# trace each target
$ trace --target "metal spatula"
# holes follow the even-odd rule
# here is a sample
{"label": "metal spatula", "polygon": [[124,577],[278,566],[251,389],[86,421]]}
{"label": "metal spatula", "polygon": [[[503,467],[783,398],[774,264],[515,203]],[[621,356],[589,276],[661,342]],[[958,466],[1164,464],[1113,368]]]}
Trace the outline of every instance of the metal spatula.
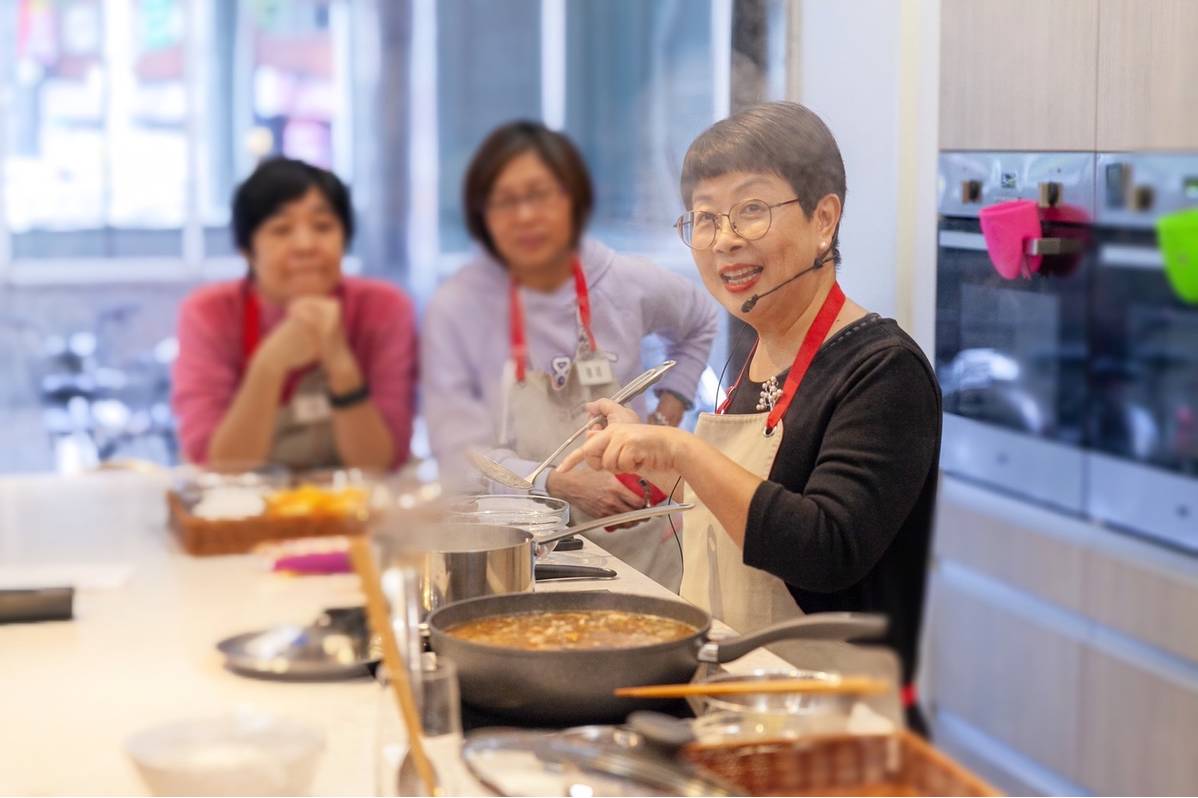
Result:
{"label": "metal spatula", "polygon": [[[527,476],[523,477],[491,458],[475,450],[468,452],[471,461],[486,478],[517,490],[532,490],[534,480],[560,456],[565,452],[568,447],[597,423],[602,423],[600,419],[591,418],[567,439],[531,472]],[[668,360],[646,371],[634,379],[610,397],[612,401],[622,405],[630,401],[658,382],[677,362],[672,360]]]}

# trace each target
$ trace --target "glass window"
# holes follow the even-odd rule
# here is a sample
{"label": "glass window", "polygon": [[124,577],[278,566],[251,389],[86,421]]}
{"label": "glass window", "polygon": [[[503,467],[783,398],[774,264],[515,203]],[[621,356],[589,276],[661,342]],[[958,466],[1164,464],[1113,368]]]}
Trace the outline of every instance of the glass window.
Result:
{"label": "glass window", "polygon": [[134,255],[180,255],[186,184],[186,93],[183,78],[182,9],[179,0],[19,0],[13,34],[15,59],[10,98],[14,112],[7,130],[5,200],[14,258]]}
{"label": "glass window", "polygon": [[229,199],[234,186],[262,156],[281,153],[330,168],[352,181],[349,120],[353,88],[348,81],[348,0],[4,0],[0,5],[0,51],[16,56],[0,67],[0,88],[7,88],[9,112],[3,128],[4,184],[2,194],[13,259],[82,259],[149,256],[183,260],[183,229],[193,224],[204,232],[202,250],[188,254],[205,258],[233,254],[227,228]]}
{"label": "glass window", "polygon": [[437,3],[437,52],[438,182],[441,249],[447,252],[463,251],[471,245],[461,216],[461,184],[471,156],[489,130],[505,122],[520,118],[541,118],[541,0],[506,0],[500,4],[487,0],[443,0]]}
{"label": "glass window", "polygon": [[614,248],[630,251],[674,253],[678,260],[690,262],[688,253],[674,246],[677,241],[671,226],[680,211],[678,180],[682,157],[693,138],[713,122],[712,14],[710,1],[670,0],[648,3],[637,0],[571,0],[567,6],[566,129],[582,150],[596,180],[596,209],[591,230]]}
{"label": "glass window", "polygon": [[347,16],[350,6],[343,0],[259,0],[238,3],[228,0],[205,5],[211,34],[207,48],[205,89],[207,110],[203,154],[210,168],[201,170],[206,253],[211,256],[235,254],[227,228],[230,198],[235,187],[262,157],[281,154],[334,170],[343,180],[352,181],[352,161],[346,148],[349,141],[349,105],[352,89],[347,80]]}

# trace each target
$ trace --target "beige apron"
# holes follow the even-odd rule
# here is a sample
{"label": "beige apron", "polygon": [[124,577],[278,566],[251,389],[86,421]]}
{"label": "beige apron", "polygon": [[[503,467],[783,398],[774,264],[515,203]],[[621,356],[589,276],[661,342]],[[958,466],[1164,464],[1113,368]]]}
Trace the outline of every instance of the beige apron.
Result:
{"label": "beige apron", "polygon": [[[684,499],[697,505],[685,515],[683,540],[684,569],[681,587],[682,597],[711,613],[741,634],[804,615],[781,578],[743,563],[743,553],[704,504],[687,485]],[[771,436],[763,434],[769,412],[729,415],[701,414],[694,433],[760,479],[767,480],[786,430],[780,421]],[[822,641],[794,641],[771,644],[768,649],[798,668],[879,676],[898,686],[900,673],[897,657],[888,649]],[[903,720],[898,692],[869,701],[875,710],[899,723]]]}
{"label": "beige apron", "polygon": [[[520,458],[539,462],[546,457],[587,420],[585,403],[614,394],[621,387],[616,380],[596,385],[583,385],[579,375],[579,358],[607,356],[600,350],[591,356],[588,344],[580,342],[574,361],[555,364],[556,375],[528,369],[523,381],[516,380],[510,359],[504,373],[505,399],[501,422],[501,443],[512,448]],[[672,591],[677,592],[682,574],[682,558],[669,526],[669,518],[659,518],[610,533],[603,529],[583,534],[598,545]],[[576,523],[592,518],[579,509],[571,507],[571,522]],[[572,448],[580,447],[585,439],[580,439]]]}
{"label": "beige apron", "polygon": [[268,455],[269,462],[297,470],[317,468],[336,468],[342,465],[336,446],[332,418],[332,410],[327,398],[328,387],[324,372],[318,368],[305,374],[297,384],[290,401],[280,407],[276,416],[275,430],[271,449]]}

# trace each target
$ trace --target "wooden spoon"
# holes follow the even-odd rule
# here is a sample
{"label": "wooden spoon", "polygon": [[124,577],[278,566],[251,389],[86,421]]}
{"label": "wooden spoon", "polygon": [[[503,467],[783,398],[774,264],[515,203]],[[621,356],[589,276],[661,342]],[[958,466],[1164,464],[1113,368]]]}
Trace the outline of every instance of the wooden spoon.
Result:
{"label": "wooden spoon", "polygon": [[436,797],[442,794],[435,771],[424,749],[421,724],[408,677],[408,670],[399,651],[386,600],[381,588],[381,577],[365,536],[356,536],[350,539],[350,556],[365,595],[368,620],[373,632],[381,638],[383,658],[409,739],[409,752],[417,771],[429,794]]}
{"label": "wooden spoon", "polygon": [[845,677],[835,681],[828,681],[808,679],[783,679],[763,681],[757,680],[655,685],[619,688],[613,692],[618,697],[663,699],[702,696],[797,693],[802,694],[845,694],[862,695],[881,694],[893,688],[886,680],[865,677]]}

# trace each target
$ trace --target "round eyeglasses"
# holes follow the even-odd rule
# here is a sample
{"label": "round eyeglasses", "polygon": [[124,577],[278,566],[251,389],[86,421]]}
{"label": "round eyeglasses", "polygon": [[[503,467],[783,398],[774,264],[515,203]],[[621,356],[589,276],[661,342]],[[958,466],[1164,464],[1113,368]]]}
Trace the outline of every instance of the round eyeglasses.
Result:
{"label": "round eyeglasses", "polygon": [[754,240],[762,238],[770,229],[772,222],[772,209],[800,201],[797,197],[782,202],[771,204],[759,199],[747,199],[736,204],[726,213],[717,213],[705,211],[692,211],[682,214],[674,224],[683,243],[693,249],[708,249],[713,245],[721,227],[720,217],[726,217],[733,232],[744,240]]}

